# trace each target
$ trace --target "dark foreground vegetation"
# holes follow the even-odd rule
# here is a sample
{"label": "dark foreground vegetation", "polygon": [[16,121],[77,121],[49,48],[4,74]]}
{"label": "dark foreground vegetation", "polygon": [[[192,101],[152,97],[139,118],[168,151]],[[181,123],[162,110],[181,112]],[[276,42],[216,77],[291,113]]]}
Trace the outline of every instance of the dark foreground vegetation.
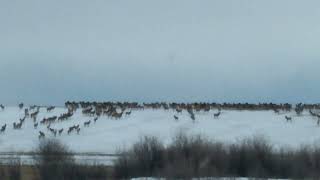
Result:
{"label": "dark foreground vegetation", "polygon": [[128,151],[122,153],[123,156],[116,161],[114,167],[114,177],[117,179],[123,179],[133,177],[165,177],[169,179],[173,179],[177,178],[188,179],[192,177],[242,177],[265,178],[291,178],[300,179],[311,178],[320,179],[320,147],[311,146],[304,146],[296,150],[274,148],[270,143],[262,137],[253,137],[234,144],[225,144],[218,142],[214,142],[200,136],[189,137],[180,133],[174,138],[174,142],[166,146],[155,137],[144,137]]}
{"label": "dark foreground vegetation", "polygon": [[120,152],[121,156],[114,163],[114,167],[108,167],[100,165],[80,165],[75,162],[72,152],[67,147],[56,140],[42,140],[36,150],[35,161],[35,165],[30,167],[22,166],[18,160],[12,160],[12,162],[0,166],[0,179],[17,180],[25,179],[40,180],[95,180],[118,179],[128,179],[136,177],[162,177],[170,179],[188,179],[200,177],[240,177],[263,178],[302,179],[320,179],[320,147],[316,146],[303,146],[299,149],[275,148],[264,138],[260,136],[245,139],[237,143],[229,144],[212,141],[201,136],[187,136],[183,134],[178,134],[170,144],[164,145],[157,137],[142,137],[130,150]]}
{"label": "dark foreground vegetation", "polygon": [[102,180],[111,179],[112,177],[107,175],[110,168],[100,165],[82,165],[75,163],[74,155],[68,148],[57,140],[53,139],[49,139],[41,141],[34,154],[35,165],[31,166],[25,166],[21,165],[19,161],[13,161],[9,163],[0,166],[0,180],[19,180],[23,179],[28,180]]}

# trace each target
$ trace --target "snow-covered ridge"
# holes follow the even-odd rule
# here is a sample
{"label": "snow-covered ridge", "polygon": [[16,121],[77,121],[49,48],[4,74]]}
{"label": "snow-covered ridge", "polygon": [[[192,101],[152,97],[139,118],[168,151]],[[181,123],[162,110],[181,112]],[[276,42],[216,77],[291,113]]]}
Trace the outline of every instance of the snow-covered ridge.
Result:
{"label": "snow-covered ridge", "polygon": [[[30,117],[26,119],[21,129],[13,129],[13,123],[24,117],[24,110],[17,107],[7,107],[3,110],[0,110],[0,127],[7,123],[6,131],[0,134],[0,152],[29,152],[33,150],[39,142],[39,131],[45,132],[46,138],[57,138],[70,147],[71,150],[77,153],[89,153],[116,154],[118,149],[128,147],[139,139],[142,135],[153,135],[158,137],[166,143],[170,142],[172,137],[179,131],[183,131],[189,134],[200,134],[212,139],[227,142],[233,142],[246,137],[250,137],[254,135],[263,135],[272,143],[276,146],[289,146],[296,147],[302,144],[312,144],[320,141],[320,127],[317,126],[317,119],[311,116],[308,111],[304,111],[301,116],[297,116],[294,111],[284,111],[277,114],[273,111],[223,110],[218,118],[214,118],[214,114],[219,111],[215,109],[206,112],[202,111],[198,112],[194,111],[195,117],[195,122],[190,118],[190,114],[186,111],[179,113],[174,110],[155,109],[133,110],[130,115],[123,115],[121,119],[116,119],[105,116],[101,116],[95,123],[93,121],[94,117],[83,115],[82,109],[78,109],[70,119],[64,121],[52,123],[50,128],[59,129],[64,128],[64,132],[56,137],[48,130],[47,125],[39,124],[36,130],[34,127],[34,122]],[[44,118],[57,116],[68,111],[66,108],[58,107],[48,113],[46,109],[41,107],[37,118],[37,123]],[[81,129],[79,133],[73,132],[69,134],[66,133],[68,127],[79,124]],[[91,120],[89,127],[84,127],[84,122]],[[292,117],[292,122],[287,122],[285,116]],[[174,115],[178,118],[176,121]]]}

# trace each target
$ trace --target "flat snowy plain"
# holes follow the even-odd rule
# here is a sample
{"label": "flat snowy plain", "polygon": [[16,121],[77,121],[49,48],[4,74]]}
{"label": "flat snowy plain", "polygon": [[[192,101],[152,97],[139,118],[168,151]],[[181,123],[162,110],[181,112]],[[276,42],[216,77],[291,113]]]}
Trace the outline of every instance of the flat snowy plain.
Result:
{"label": "flat snowy plain", "polygon": [[[132,110],[131,115],[124,115],[123,118],[117,120],[104,116],[100,117],[95,124],[92,117],[84,116],[79,108],[72,117],[68,120],[61,122],[52,123],[51,128],[58,129],[64,128],[62,135],[54,137],[47,129],[46,125],[39,125],[36,130],[33,125],[33,120],[26,118],[21,130],[13,130],[13,122],[18,122],[24,115],[24,111],[16,107],[7,107],[2,111],[0,109],[0,126],[7,124],[7,128],[5,132],[0,135],[0,154],[17,153],[28,153],[33,151],[39,143],[39,131],[45,132],[46,138],[56,138],[68,146],[71,150],[80,155],[91,155],[90,157],[113,155],[120,149],[129,147],[140,138],[145,135],[151,135],[159,137],[165,143],[170,143],[174,135],[181,131],[188,134],[200,134],[214,140],[226,142],[236,142],[244,138],[256,135],[262,135],[276,147],[288,146],[294,148],[298,147],[301,145],[320,143],[320,127],[317,126],[317,119],[313,118],[306,110],[301,116],[296,116],[294,111],[276,113],[273,111],[223,110],[219,118],[214,118],[213,114],[218,111],[214,109],[209,112],[195,112],[195,123],[191,120],[189,115],[185,110],[181,113],[171,110],[154,110],[150,109],[140,110]],[[61,107],[47,113],[46,108],[41,108],[37,120],[38,122],[45,117],[58,116],[68,110]],[[80,124],[81,131],[79,135],[74,132],[69,135],[66,133],[68,127]],[[285,115],[293,117],[293,122],[286,122]],[[89,127],[84,127],[83,123],[91,119],[91,123]],[[173,115],[179,116],[179,120],[174,120]]]}

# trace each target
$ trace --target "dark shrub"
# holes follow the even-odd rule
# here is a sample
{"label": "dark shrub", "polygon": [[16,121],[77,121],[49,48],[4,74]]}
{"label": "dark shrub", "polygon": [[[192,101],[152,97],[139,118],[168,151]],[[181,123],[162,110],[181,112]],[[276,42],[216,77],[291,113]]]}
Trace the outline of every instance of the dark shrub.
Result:
{"label": "dark shrub", "polygon": [[128,151],[123,152],[121,156],[115,162],[114,166],[115,178],[144,177],[166,177],[169,179],[190,179],[193,177],[241,177],[264,178],[281,178],[285,179],[292,178],[310,178],[319,179],[320,175],[320,148],[305,146],[297,150],[293,150],[286,148],[275,149],[264,137],[260,136],[245,139],[237,143],[231,144],[225,144],[211,141],[200,136],[187,136],[181,133],[174,137],[172,143],[165,147],[154,137],[151,138],[145,137],[137,143]]}
{"label": "dark shrub", "polygon": [[160,141],[155,137],[142,137],[138,143],[134,144],[132,149],[129,151],[121,153],[121,158],[119,158],[115,161],[115,165],[114,172],[116,178],[126,178],[136,176],[143,176],[145,177],[156,176],[158,171],[163,168],[165,159],[164,147]]}
{"label": "dark shrub", "polygon": [[73,154],[68,150],[68,148],[57,140],[53,139],[49,139],[51,140],[44,140],[40,141],[40,143],[36,151],[35,159],[40,175],[41,179],[52,180],[56,180],[60,179],[61,180],[65,179],[64,174],[73,166],[74,162]]}
{"label": "dark shrub", "polygon": [[41,179],[46,180],[96,180],[106,179],[107,175],[106,167],[102,166],[92,165],[79,165],[75,163],[74,156],[72,152],[68,150],[68,148],[57,140],[53,139],[45,140],[40,142],[39,146],[36,152],[35,158],[40,175]]}

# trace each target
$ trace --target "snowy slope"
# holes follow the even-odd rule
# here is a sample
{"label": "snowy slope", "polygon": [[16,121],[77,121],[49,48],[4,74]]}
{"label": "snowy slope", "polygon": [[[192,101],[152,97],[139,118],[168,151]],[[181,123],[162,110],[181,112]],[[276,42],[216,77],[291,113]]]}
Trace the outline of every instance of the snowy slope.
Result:
{"label": "snowy slope", "polygon": [[[134,110],[131,115],[125,116],[121,119],[117,120],[106,117],[101,117],[94,125],[93,123],[88,127],[83,127],[83,122],[94,119],[93,117],[83,116],[79,109],[72,118],[64,122],[57,122],[50,126],[58,129],[63,128],[65,129],[62,135],[56,137],[69,146],[70,149],[78,153],[97,153],[112,154],[116,153],[118,148],[128,147],[140,137],[144,135],[154,135],[160,137],[164,142],[168,143],[177,132],[182,130],[187,133],[200,134],[216,140],[232,142],[242,138],[254,135],[263,135],[269,140],[277,146],[289,146],[296,147],[302,144],[311,144],[320,141],[320,128],[316,123],[317,120],[313,118],[306,112],[300,117],[295,116],[294,112],[289,112],[276,114],[272,111],[231,111],[222,110],[221,116],[217,119],[213,119],[213,113],[218,112],[215,110],[208,112],[196,112],[196,121],[194,124],[185,110],[180,115],[171,110],[167,111],[163,110]],[[38,129],[34,129],[32,119],[27,119],[21,130],[13,130],[12,122],[18,122],[23,117],[24,112],[16,107],[7,107],[4,111],[0,111],[0,126],[8,124],[6,131],[0,135],[0,152],[28,152],[33,150],[37,145],[39,141],[38,136],[40,130],[46,133],[46,138],[50,137],[55,138],[47,129],[45,125],[39,125]],[[38,121],[45,117],[49,117],[66,112],[66,108],[56,108],[53,112],[47,113],[45,108],[41,108]],[[73,133],[67,136],[66,129],[74,124],[80,124],[81,130],[79,135]],[[288,124],[285,120],[285,115],[293,116],[293,122]],[[180,119],[176,122],[172,115],[177,115]]]}

